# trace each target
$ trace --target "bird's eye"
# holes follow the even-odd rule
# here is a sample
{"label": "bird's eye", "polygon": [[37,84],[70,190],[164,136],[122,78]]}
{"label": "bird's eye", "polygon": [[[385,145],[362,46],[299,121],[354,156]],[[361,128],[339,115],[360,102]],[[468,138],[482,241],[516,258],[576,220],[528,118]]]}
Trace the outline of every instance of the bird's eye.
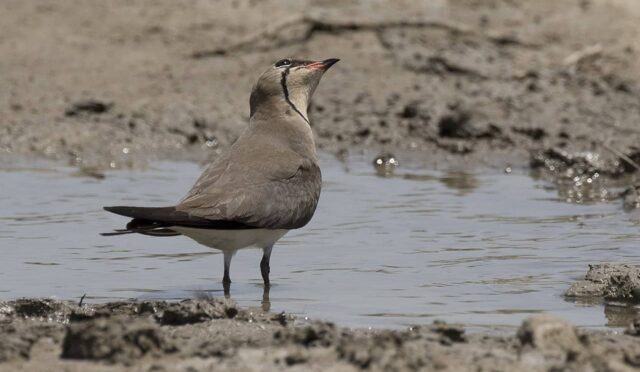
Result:
{"label": "bird's eye", "polygon": [[283,59],[276,62],[275,67],[278,67],[291,65],[292,61],[289,59]]}

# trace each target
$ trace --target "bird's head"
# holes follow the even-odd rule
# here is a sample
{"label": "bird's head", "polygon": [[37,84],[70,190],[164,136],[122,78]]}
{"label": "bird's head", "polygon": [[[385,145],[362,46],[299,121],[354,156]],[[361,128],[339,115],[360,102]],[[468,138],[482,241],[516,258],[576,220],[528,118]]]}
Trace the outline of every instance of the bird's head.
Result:
{"label": "bird's head", "polygon": [[306,112],[311,98],[323,74],[334,64],[340,60],[332,58],[321,61],[298,60],[286,58],[278,61],[266,70],[260,77],[253,88],[250,101],[251,111],[252,117],[260,105],[275,98],[277,100],[283,100],[307,120]]}

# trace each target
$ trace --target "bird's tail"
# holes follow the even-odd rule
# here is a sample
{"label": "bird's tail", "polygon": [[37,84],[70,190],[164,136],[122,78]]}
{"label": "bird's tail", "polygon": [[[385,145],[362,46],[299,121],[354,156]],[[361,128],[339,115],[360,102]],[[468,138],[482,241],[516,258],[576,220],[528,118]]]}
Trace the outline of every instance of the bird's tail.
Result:
{"label": "bird's tail", "polygon": [[181,234],[167,227],[183,218],[183,214],[176,211],[175,207],[137,207],[120,206],[116,207],[104,207],[105,210],[116,214],[134,218],[127,224],[125,229],[117,229],[112,232],[105,233],[101,233],[102,236],[112,236],[136,233],[145,235],[162,237],[171,236],[176,236]]}
{"label": "bird's tail", "polygon": [[165,228],[160,228],[151,227],[144,229],[117,229],[111,232],[103,233],[99,235],[106,236],[113,236],[129,234],[137,233],[150,236],[161,237],[177,236],[181,234],[171,229]]}
{"label": "bird's tail", "polygon": [[112,236],[123,235],[127,234],[136,233],[136,231],[124,229],[117,229],[113,231],[105,233],[100,233],[100,235],[105,236]]}
{"label": "bird's tail", "polygon": [[110,236],[137,233],[152,236],[175,236],[181,234],[171,229],[171,227],[178,226],[195,228],[214,229],[232,230],[243,229],[253,229],[258,227],[251,226],[238,221],[228,220],[210,220],[205,218],[194,216],[186,212],[176,210],[176,207],[144,207],[117,206],[113,207],[104,207],[105,210],[113,213],[132,218],[125,228],[101,234],[105,236]]}

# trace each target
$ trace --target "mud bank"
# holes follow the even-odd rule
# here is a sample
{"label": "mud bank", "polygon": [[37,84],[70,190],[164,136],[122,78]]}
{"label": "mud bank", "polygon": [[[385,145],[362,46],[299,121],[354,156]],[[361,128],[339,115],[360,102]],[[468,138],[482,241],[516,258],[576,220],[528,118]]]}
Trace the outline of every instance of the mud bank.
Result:
{"label": "mud bank", "polygon": [[233,301],[210,298],[177,302],[124,302],[80,306],[69,302],[35,299],[25,299],[0,303],[0,370],[55,370],[78,371],[141,370],[326,370],[345,371],[365,369],[372,370],[518,370],[539,371],[557,369],[573,371],[592,370],[629,370],[640,365],[640,346],[633,326],[624,334],[611,334],[577,329],[565,321],[548,315],[537,315],[526,319],[514,335],[502,336],[479,334],[466,334],[463,327],[436,322],[431,325],[413,327],[403,331],[347,329],[330,323],[304,321],[285,314],[266,313],[256,309],[240,309]]}
{"label": "mud bank", "polygon": [[0,5],[0,125],[0,155],[32,155],[60,159],[84,167],[111,168],[143,166],[150,159],[210,159],[234,140],[248,123],[248,94],[258,73],[281,56],[336,57],[343,59],[324,79],[310,112],[319,147],[329,151],[403,149],[427,152],[432,164],[451,163],[527,164],[530,151],[557,147],[572,151],[595,151],[610,156],[609,147],[628,157],[637,152],[640,82],[639,4],[634,0],[558,1],[411,1],[407,2],[275,1],[194,2],[185,7],[172,1],[114,1],[107,4],[79,1],[56,3],[38,0],[9,0]]}
{"label": "mud bank", "polygon": [[576,282],[568,289],[565,295],[569,298],[580,299],[600,299],[610,301],[620,301],[632,303],[640,303],[640,267],[623,264],[599,264],[595,265],[590,265],[587,273],[584,279]]}
{"label": "mud bank", "polygon": [[604,310],[609,326],[628,327],[627,333],[636,335],[640,335],[640,317],[637,306],[640,301],[640,269],[636,266],[624,264],[609,263],[590,265],[587,273],[584,278],[573,283],[565,293],[566,300],[585,306],[604,305]]}

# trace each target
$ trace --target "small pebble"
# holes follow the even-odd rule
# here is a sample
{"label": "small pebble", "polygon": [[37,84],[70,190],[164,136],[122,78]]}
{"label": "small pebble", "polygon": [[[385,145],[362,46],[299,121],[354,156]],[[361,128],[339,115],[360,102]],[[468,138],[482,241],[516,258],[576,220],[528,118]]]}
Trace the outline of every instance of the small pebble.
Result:
{"label": "small pebble", "polygon": [[398,161],[394,155],[389,153],[385,153],[378,156],[374,159],[373,164],[375,168],[378,175],[383,176],[388,176],[392,175],[399,164]]}

